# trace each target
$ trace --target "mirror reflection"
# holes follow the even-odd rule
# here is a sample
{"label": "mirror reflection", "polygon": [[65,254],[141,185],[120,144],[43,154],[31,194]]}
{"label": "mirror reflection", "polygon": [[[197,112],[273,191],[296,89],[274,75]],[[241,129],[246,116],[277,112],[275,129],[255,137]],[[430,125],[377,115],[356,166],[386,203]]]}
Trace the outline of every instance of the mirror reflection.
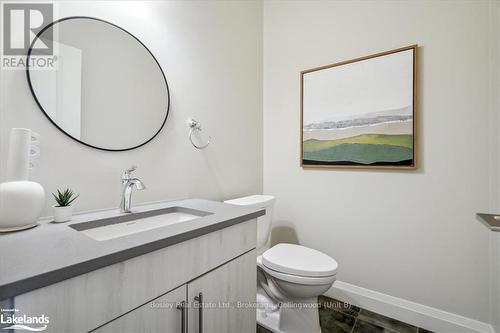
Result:
{"label": "mirror reflection", "polygon": [[125,30],[110,23],[95,18],[73,17],[54,22],[41,32],[34,43],[47,42],[48,37],[52,39],[56,62],[53,70],[28,68],[28,78],[33,95],[41,109],[50,120],[63,132],[80,142],[98,149],[111,150],[126,150],[135,148],[144,144],[156,136],[163,126],[168,115],[169,101],[168,86],[163,72],[157,61],[145,45]]}

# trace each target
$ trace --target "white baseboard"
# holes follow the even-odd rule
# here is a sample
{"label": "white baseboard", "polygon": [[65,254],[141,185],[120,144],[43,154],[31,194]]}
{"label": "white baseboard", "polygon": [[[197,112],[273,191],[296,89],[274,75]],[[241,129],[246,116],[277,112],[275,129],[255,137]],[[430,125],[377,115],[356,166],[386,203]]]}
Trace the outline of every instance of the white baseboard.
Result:
{"label": "white baseboard", "polygon": [[489,324],[434,308],[367,289],[344,282],[340,281],[336,281],[332,287],[325,294],[325,295],[398,320],[432,331],[442,333],[495,333],[493,327]]}

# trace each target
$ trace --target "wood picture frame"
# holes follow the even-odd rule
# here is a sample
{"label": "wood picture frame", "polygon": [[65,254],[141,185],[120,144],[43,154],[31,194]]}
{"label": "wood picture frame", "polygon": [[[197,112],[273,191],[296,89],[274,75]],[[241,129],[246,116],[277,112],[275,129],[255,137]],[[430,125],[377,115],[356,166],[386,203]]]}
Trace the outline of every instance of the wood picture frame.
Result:
{"label": "wood picture frame", "polygon": [[418,44],[408,46],[336,63],[305,70],[300,72],[300,167],[305,168],[327,168],[390,169],[413,170],[417,169],[418,154],[417,107],[418,103],[417,88]]}

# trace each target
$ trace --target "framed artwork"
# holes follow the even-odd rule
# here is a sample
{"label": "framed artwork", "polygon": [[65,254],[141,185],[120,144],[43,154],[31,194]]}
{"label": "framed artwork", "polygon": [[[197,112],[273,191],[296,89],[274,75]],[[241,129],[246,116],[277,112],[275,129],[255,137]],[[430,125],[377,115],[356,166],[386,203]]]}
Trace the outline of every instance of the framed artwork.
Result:
{"label": "framed artwork", "polygon": [[301,72],[301,167],[348,168],[409,169],[416,169],[416,150],[417,60],[417,44],[397,49],[307,70]]}

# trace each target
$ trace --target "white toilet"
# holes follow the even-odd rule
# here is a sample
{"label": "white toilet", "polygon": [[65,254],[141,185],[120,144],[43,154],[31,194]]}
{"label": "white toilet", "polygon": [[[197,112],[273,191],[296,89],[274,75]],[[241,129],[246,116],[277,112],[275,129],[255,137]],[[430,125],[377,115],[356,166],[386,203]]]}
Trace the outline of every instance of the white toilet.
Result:
{"label": "white toilet", "polygon": [[321,333],[317,303],[317,297],[329,289],[335,280],[338,265],[336,261],[322,252],[300,245],[281,243],[267,249],[271,230],[273,206],[275,201],[274,196],[264,195],[253,195],[224,202],[229,204],[249,206],[266,209],[266,214],[258,218],[257,225],[257,258],[258,274],[257,281],[258,285],[257,292],[257,322],[262,326],[276,333]]}

